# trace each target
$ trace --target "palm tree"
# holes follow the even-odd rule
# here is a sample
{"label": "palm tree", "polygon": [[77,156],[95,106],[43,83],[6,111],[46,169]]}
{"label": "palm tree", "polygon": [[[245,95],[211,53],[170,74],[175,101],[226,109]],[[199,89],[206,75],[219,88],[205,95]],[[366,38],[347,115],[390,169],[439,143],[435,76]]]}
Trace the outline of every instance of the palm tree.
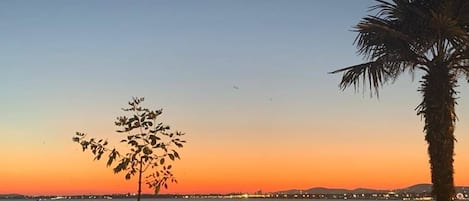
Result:
{"label": "palm tree", "polygon": [[431,178],[433,185],[432,194],[437,201],[451,201],[455,194],[453,176],[454,134],[454,127],[456,119],[455,108],[457,93],[456,89],[458,79],[462,77],[468,79],[469,75],[469,0],[395,0],[391,1],[377,0],[377,5],[370,8],[377,13],[365,17],[356,25],[355,29],[358,33],[355,43],[358,49],[358,54],[363,55],[368,62],[336,70],[330,73],[344,73],[339,86],[342,90],[353,85],[357,89],[360,85],[369,87],[371,95],[379,96],[378,91],[382,85],[394,80],[405,71],[413,74],[418,71],[422,72],[421,84],[418,91],[422,94],[423,99],[416,109],[418,115],[422,115],[425,121],[424,129],[430,158],[431,172]]}

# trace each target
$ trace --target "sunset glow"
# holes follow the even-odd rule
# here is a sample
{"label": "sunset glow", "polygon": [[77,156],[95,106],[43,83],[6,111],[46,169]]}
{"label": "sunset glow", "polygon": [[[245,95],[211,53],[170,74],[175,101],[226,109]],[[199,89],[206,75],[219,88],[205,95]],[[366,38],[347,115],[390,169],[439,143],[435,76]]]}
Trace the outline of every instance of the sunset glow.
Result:
{"label": "sunset glow", "polygon": [[[342,1],[281,0],[255,1],[104,1],[1,1],[0,8],[3,40],[0,52],[1,96],[0,139],[0,194],[15,193],[30,195],[59,195],[136,193],[136,179],[126,180],[122,174],[117,175],[101,161],[92,161],[92,155],[71,140],[77,130],[118,144],[120,138],[114,125],[115,118],[124,114],[120,111],[133,96],[145,96],[145,105],[153,109],[163,108],[162,121],[179,131],[186,132],[187,144],[181,150],[181,160],[174,162],[174,173],[179,182],[172,184],[161,192],[180,194],[250,192],[269,192],[317,187],[396,189],[420,183],[430,183],[430,173],[422,120],[414,110],[421,100],[417,81],[406,75],[382,91],[379,98],[370,98],[368,92],[355,93],[353,89],[342,91],[337,87],[341,76],[327,74],[332,70],[362,61],[352,43],[356,35],[351,29],[375,2],[368,0]],[[457,107],[455,173],[455,185],[469,185],[469,92],[466,82],[462,79]],[[154,192],[145,186],[144,193]]]}

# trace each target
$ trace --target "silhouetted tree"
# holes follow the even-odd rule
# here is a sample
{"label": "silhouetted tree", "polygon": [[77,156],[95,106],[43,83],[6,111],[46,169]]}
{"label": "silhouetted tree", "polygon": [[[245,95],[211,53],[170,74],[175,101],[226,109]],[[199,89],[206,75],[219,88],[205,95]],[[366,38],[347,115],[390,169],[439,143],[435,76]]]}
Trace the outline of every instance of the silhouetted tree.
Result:
{"label": "silhouetted tree", "polygon": [[418,115],[422,115],[425,120],[424,130],[426,134],[425,138],[427,142],[431,168],[431,179],[433,184],[432,195],[439,201],[451,201],[455,193],[453,177],[454,127],[456,119],[455,108],[457,91],[456,90],[458,78],[463,77],[468,78],[469,72],[469,1],[465,0],[395,0],[391,1],[377,0],[378,4],[371,9],[378,13],[363,18],[356,27],[358,35],[355,41],[359,54],[363,55],[368,62],[331,72],[336,73],[344,72],[340,86],[343,90],[352,85],[357,89],[361,81],[364,86],[368,83],[371,93],[378,95],[378,90],[381,86],[389,81],[393,81],[405,71],[413,73],[420,70],[423,74],[419,90],[422,94],[423,100],[416,109]]}
{"label": "silhouetted tree", "polygon": [[103,154],[108,153],[107,158],[107,166],[112,166],[115,161],[119,162],[113,166],[114,173],[125,172],[125,179],[129,179],[136,174],[138,175],[138,201],[140,201],[142,178],[144,172],[151,171],[145,176],[147,185],[155,190],[155,194],[159,192],[161,186],[168,188],[168,182],[177,182],[171,171],[172,167],[168,160],[173,161],[180,158],[177,149],[182,147],[186,141],[180,138],[185,134],[180,132],[169,132],[170,128],[169,126],[157,122],[157,117],[162,114],[162,110],[150,110],[139,106],[144,100],[144,98],[134,98],[128,103],[130,107],[122,110],[132,114],[129,116],[119,116],[114,124],[120,128],[116,132],[126,134],[120,142],[129,148],[123,152],[119,152],[116,148],[109,149],[107,140],[91,138],[87,139],[84,133],[77,132],[75,137],[73,137],[73,141],[79,143],[82,147],[83,151],[90,149],[94,156],[94,160],[100,160]]}

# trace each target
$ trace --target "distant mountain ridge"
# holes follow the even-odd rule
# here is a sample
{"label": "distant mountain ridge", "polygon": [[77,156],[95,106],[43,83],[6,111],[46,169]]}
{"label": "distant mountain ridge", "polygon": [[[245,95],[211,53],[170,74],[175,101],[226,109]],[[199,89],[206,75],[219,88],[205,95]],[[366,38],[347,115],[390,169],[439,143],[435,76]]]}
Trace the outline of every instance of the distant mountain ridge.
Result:
{"label": "distant mountain ridge", "polygon": [[25,198],[25,196],[20,194],[0,194],[0,198]]}
{"label": "distant mountain ridge", "polygon": [[[362,194],[383,193],[392,191],[398,193],[402,192],[415,193],[420,193],[431,192],[432,184],[417,184],[405,188],[397,189],[380,189],[358,188],[354,189],[334,188],[316,187],[308,189],[301,190],[295,189],[280,191],[274,192],[280,194],[344,194],[342,193]],[[457,192],[469,191],[469,186],[455,186]]]}

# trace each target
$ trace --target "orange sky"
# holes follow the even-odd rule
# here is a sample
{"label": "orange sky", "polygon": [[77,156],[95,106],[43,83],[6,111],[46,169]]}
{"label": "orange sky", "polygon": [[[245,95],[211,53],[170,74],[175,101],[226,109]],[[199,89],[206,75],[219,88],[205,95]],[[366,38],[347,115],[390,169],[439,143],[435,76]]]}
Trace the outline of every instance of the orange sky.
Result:
{"label": "orange sky", "polygon": [[[295,188],[302,189],[318,186],[346,188],[366,187],[370,188],[389,189],[404,187],[412,184],[429,182],[429,170],[424,142],[414,135],[409,137],[407,143],[393,138],[384,140],[371,134],[362,134],[362,139],[351,137],[343,141],[331,141],[325,134],[322,142],[312,138],[296,139],[294,134],[289,135],[290,142],[286,141],[284,136],[272,133],[272,138],[258,141],[245,142],[229,139],[230,144],[223,143],[224,139],[214,143],[197,137],[196,131],[186,136],[189,142],[181,152],[182,160],[176,162],[174,171],[180,183],[170,185],[170,189],[161,191],[165,193],[209,193],[254,192],[258,190],[268,192]],[[1,187],[0,193],[19,193],[32,195],[43,194],[94,194],[135,192],[136,181],[125,181],[122,175],[114,175],[111,169],[106,168],[103,161],[92,161],[90,153],[83,153],[78,145],[74,144],[64,134],[58,142],[10,147],[12,152],[4,157],[5,162],[0,171]],[[469,168],[467,157],[455,157],[456,183],[461,185],[468,184],[469,174],[461,170]],[[469,155],[469,150],[458,146],[457,151],[458,155]],[[37,150],[33,152],[24,152],[23,149]],[[152,193],[150,189],[145,188],[145,193]],[[397,133],[407,129],[396,129]],[[383,135],[392,135],[391,131]],[[50,147],[55,147],[56,151]]]}

